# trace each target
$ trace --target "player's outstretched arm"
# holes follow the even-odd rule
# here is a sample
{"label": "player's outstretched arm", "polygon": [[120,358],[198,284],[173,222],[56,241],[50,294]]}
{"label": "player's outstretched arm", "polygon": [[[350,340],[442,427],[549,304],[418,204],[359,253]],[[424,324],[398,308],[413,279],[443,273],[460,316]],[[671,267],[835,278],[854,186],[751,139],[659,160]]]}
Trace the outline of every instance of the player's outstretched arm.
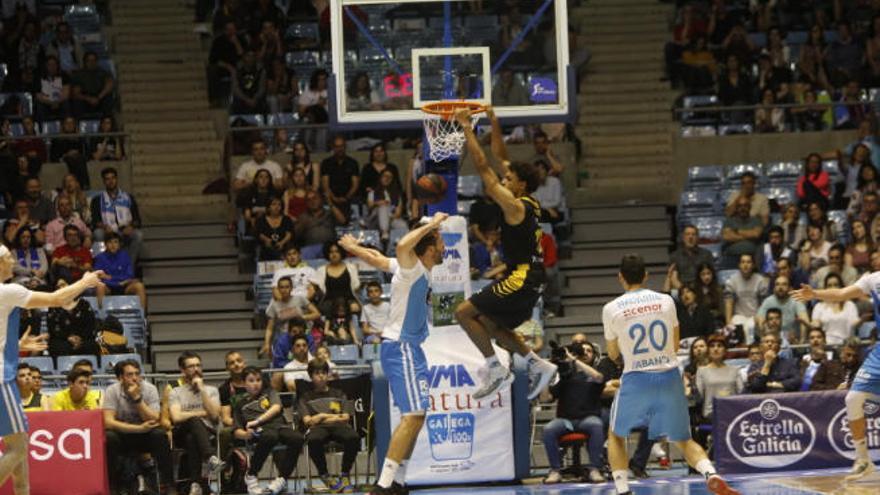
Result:
{"label": "player's outstretched arm", "polygon": [[356,238],[350,234],[345,234],[339,241],[340,246],[351,254],[359,258],[371,266],[379,270],[387,272],[390,271],[390,259],[374,249],[361,246]]}
{"label": "player's outstretched arm", "polygon": [[[463,109],[456,112],[455,118],[462,127],[466,136],[467,148],[472,157],[478,173],[484,185],[484,191],[500,206],[508,223],[519,224],[526,208],[507,188],[502,185],[494,171],[490,168],[484,153],[477,140],[470,123],[470,114],[468,110]],[[502,166],[507,167],[506,162]]]}
{"label": "player's outstretched arm", "polygon": [[26,305],[26,309],[36,308],[55,307],[62,306],[70,302],[84,291],[88,289],[97,287],[100,283],[101,278],[107,278],[103,271],[86,272],[81,279],[73,284],[50,293],[42,292],[32,292],[30,297]]}
{"label": "player's outstretched arm", "polygon": [[411,268],[416,265],[417,257],[414,251],[415,247],[422,238],[430,232],[439,228],[443,221],[448,218],[448,214],[441,212],[436,212],[428,222],[412,230],[399,240],[396,249],[396,255],[399,265],[403,268]]}
{"label": "player's outstretched arm", "polygon": [[858,299],[865,295],[861,289],[855,285],[851,285],[843,288],[823,289],[814,289],[810,286],[803,283],[800,289],[792,290],[789,294],[797,301],[805,302],[815,299],[833,302],[841,302],[853,299]]}
{"label": "player's outstretched arm", "polygon": [[490,105],[486,107],[486,112],[491,124],[491,150],[495,159],[493,163],[496,171],[502,176],[506,175],[508,170],[509,156],[506,146],[503,139],[503,132],[499,121],[494,112],[494,108]]}

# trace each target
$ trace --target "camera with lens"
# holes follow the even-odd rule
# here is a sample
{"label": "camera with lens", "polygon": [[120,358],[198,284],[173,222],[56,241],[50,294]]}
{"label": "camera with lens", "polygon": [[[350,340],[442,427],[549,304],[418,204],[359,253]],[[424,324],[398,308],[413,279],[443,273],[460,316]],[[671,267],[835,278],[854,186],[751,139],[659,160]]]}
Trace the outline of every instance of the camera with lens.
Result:
{"label": "camera with lens", "polygon": [[575,363],[568,356],[569,352],[575,359],[582,358],[585,354],[583,344],[573,343],[566,346],[561,346],[556,342],[552,340],[548,342],[551,349],[550,357],[550,361],[557,366],[560,379],[565,379],[573,375],[576,370]]}

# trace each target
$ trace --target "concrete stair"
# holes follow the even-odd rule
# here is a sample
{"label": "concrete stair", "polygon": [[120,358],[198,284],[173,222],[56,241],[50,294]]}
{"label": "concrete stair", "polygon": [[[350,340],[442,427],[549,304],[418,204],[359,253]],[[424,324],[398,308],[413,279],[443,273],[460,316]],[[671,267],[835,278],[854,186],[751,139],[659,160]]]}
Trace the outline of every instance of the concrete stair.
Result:
{"label": "concrete stair", "polygon": [[587,73],[581,80],[577,102],[579,119],[575,132],[582,141],[584,150],[578,169],[582,175],[579,190],[570,193],[570,203],[575,205],[629,202],[670,202],[672,194],[671,167],[673,125],[670,110],[675,95],[661,79],[664,70],[663,44],[668,38],[668,23],[671,7],[652,0],[592,0],[569,12],[571,23],[578,27],[580,39],[593,53]]}
{"label": "concrete stair", "polygon": [[201,194],[205,185],[223,175],[222,166],[223,141],[218,137],[206,92],[204,58],[198,36],[192,32],[192,13],[178,0],[114,0],[112,7],[114,15],[113,37],[115,50],[114,57],[119,75],[122,116],[126,131],[131,134],[131,141],[128,147],[133,159],[133,185],[146,223],[176,221],[228,221],[229,207],[226,195],[206,196]]}

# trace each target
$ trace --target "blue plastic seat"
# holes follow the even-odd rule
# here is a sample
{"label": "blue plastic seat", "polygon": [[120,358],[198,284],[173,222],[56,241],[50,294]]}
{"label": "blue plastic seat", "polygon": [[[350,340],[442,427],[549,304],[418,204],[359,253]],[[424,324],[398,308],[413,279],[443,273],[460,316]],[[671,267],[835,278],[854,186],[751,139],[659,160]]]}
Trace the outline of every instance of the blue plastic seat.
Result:
{"label": "blue plastic seat", "polygon": [[380,344],[364,344],[362,351],[363,351],[363,361],[368,362],[374,361],[380,359]]}
{"label": "blue plastic seat", "polygon": [[724,175],[724,170],[722,166],[714,165],[709,165],[705,166],[696,166],[688,168],[688,183],[691,184],[700,183],[719,184],[722,182]]}
{"label": "blue plastic seat", "polygon": [[90,134],[99,132],[100,120],[95,120],[91,119],[89,120],[83,120],[79,122],[79,132],[82,134]]}
{"label": "blue plastic seat", "polygon": [[112,373],[116,363],[126,360],[134,360],[142,364],[142,360],[140,355],[136,353],[124,353],[120,354],[101,355],[101,370]]}
{"label": "blue plastic seat", "polygon": [[331,357],[331,361],[338,364],[356,364],[359,360],[359,347],[355,344],[350,344],[346,345],[339,345],[329,346]]}
{"label": "blue plastic seat", "polygon": [[61,126],[61,122],[58,120],[51,120],[49,121],[43,121],[41,126],[43,134],[56,134],[60,133]]}
{"label": "blue plastic seat", "polygon": [[78,361],[85,359],[91,362],[94,370],[99,370],[97,358],[93,355],[70,355],[68,356],[59,356],[57,359],[57,371],[60,373],[66,373],[71,370],[74,364]]}
{"label": "blue plastic seat", "polygon": [[782,206],[798,202],[797,201],[794,189],[790,187],[772,187],[765,190],[764,193],[768,198],[770,200],[775,200],[778,205]]}
{"label": "blue plastic seat", "polygon": [[720,270],[717,274],[719,285],[723,288],[731,277],[739,271],[736,269],[730,269],[726,270]]}
{"label": "blue plastic seat", "polygon": [[760,180],[763,176],[762,163],[743,163],[741,164],[733,165],[728,168],[726,175],[726,181],[730,184],[736,184],[738,188],[740,177],[747,172],[751,172]]}
{"label": "blue plastic seat", "polygon": [[288,40],[295,39],[306,39],[318,41],[319,39],[319,27],[317,23],[291,23],[285,31],[284,37]]}
{"label": "blue plastic seat", "polygon": [[752,124],[726,124],[718,126],[718,135],[722,136],[731,135],[735,135],[750,134],[753,132],[753,128]]}
{"label": "blue plastic seat", "polygon": [[295,113],[279,113],[275,114],[270,114],[266,116],[266,121],[269,126],[274,126],[293,125],[299,123],[299,116]]}
{"label": "blue plastic seat", "polygon": [[700,218],[693,222],[699,233],[699,238],[702,243],[716,243],[721,241],[721,237],[724,219],[723,217],[703,217],[705,218]]}
{"label": "blue plastic seat", "polygon": [[483,186],[481,178],[477,175],[462,175],[458,177],[457,190],[457,195],[461,198],[476,198],[481,196],[483,191]]}
{"label": "blue plastic seat", "polygon": [[51,356],[31,356],[29,357],[22,357],[20,361],[34,367],[38,368],[44,374],[55,374],[55,365]]}
{"label": "blue plastic seat", "polygon": [[718,106],[719,102],[718,97],[714,95],[695,95],[684,97],[682,103],[683,108],[691,111],[682,111],[680,115],[682,124],[691,126],[712,125],[717,125],[720,114],[716,112],[699,112],[699,107],[711,107]]}
{"label": "blue plastic seat", "polygon": [[718,131],[715,125],[682,125],[680,131],[680,135],[685,138],[694,137],[702,137],[717,136]]}
{"label": "blue plastic seat", "polygon": [[800,176],[802,171],[802,166],[800,163],[792,161],[782,161],[778,162],[772,162],[765,165],[765,175],[769,178],[780,178],[785,177],[792,178],[796,178]]}
{"label": "blue plastic seat", "polygon": [[236,120],[240,119],[246,122],[251,126],[260,127],[264,126],[264,116],[261,114],[240,114],[236,115],[229,115],[229,123],[232,124]]}

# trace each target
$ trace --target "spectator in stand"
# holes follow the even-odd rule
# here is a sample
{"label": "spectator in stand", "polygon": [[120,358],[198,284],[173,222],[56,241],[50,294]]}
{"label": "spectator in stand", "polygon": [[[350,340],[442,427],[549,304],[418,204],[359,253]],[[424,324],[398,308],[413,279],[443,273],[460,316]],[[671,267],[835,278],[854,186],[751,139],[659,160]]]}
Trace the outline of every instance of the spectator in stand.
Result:
{"label": "spectator in stand", "polygon": [[[876,195],[878,187],[877,172],[873,165],[867,164],[862,164],[858,173],[859,175],[856,189],[853,191],[847,206],[847,214],[849,218],[858,217],[868,225],[872,224],[876,217],[877,209],[877,197]],[[862,207],[866,197],[873,194],[872,201]]]}
{"label": "spectator in stand", "polygon": [[698,369],[703,367],[709,364],[708,345],[705,337],[699,336],[692,340],[688,349],[688,359],[687,363],[684,367],[682,377],[684,381],[685,393],[688,397],[693,398],[693,391],[694,379]]}
{"label": "spectator in stand", "polygon": [[[319,476],[327,487],[334,492],[351,492],[354,488],[348,476],[356,459],[360,446],[360,435],[350,424],[352,410],[347,396],[341,390],[330,387],[328,377],[330,370],[326,361],[316,359],[308,362],[307,371],[312,383],[312,389],[302,394],[298,400],[297,409],[304,425],[308,430],[308,438],[309,456],[317,468]],[[328,441],[335,441],[343,445],[343,458],[338,479],[330,478],[326,462],[325,447]]]}
{"label": "spectator in stand", "polygon": [[[758,90],[761,91],[762,97],[767,89],[770,89],[775,100],[777,90],[781,91],[783,87],[787,87],[791,80],[791,72],[786,68],[781,68],[774,65],[771,56],[766,53],[762,53],[758,58],[758,72],[756,80]],[[783,100],[778,103],[788,103]]]}
{"label": "spectator in stand", "polygon": [[[255,52],[257,61],[264,67],[271,67],[275,61],[284,56],[281,38],[279,34],[277,25],[270,20],[264,20],[261,24],[258,35],[252,37],[251,49]],[[266,0],[259,0],[263,2]]]}
{"label": "spectator in stand", "polygon": [[699,237],[699,231],[694,225],[688,224],[683,227],[681,235],[680,243],[677,249],[670,254],[670,269],[673,273],[672,280],[678,283],[674,282],[672,288],[677,289],[677,285],[691,283],[697,279],[698,275],[698,267],[703,264],[711,265],[715,263],[711,252],[703,248],[698,245]]}
{"label": "spectator in stand", "polygon": [[783,228],[777,225],[770,226],[768,234],[768,240],[763,246],[761,253],[761,273],[769,276],[777,271],[777,264],[780,259],[789,259],[793,256],[793,252],[784,242],[784,233]]}
{"label": "spectator in stand", "polygon": [[68,387],[53,395],[51,402],[51,411],[60,411],[95,410],[100,409],[101,394],[99,390],[90,390],[92,376],[92,372],[86,369],[79,368],[75,368],[67,373],[67,378]]}
{"label": "spectator in stand", "polygon": [[700,35],[695,38],[687,47],[683,52],[681,57],[680,76],[682,78],[686,92],[690,94],[698,93],[708,89],[711,91],[714,86],[714,82],[717,71],[717,64],[713,53],[708,49],[706,36]]}
{"label": "spectator in stand", "polygon": [[42,165],[48,158],[47,153],[46,142],[40,137],[33,117],[25,116],[21,118],[22,134],[21,139],[14,141],[13,144],[15,153],[26,156],[28,161],[29,175],[38,175]]}
{"label": "spectator in stand", "polygon": [[295,167],[290,175],[290,184],[283,194],[283,203],[285,206],[285,214],[296,221],[298,217],[308,209],[306,198],[307,194],[310,189],[305,170],[300,167]]}
{"label": "spectator in stand", "polygon": [[292,294],[295,296],[307,297],[308,287],[310,282],[315,279],[316,275],[315,270],[301,259],[299,249],[295,246],[290,246],[285,250],[284,266],[276,270],[273,275],[272,285],[273,289],[273,299],[278,300],[282,298],[282,293],[277,289],[281,278],[287,277],[291,279],[292,283]]}
{"label": "spectator in stand", "polygon": [[702,302],[699,298],[695,287],[690,284],[685,284],[680,288],[676,304],[676,311],[680,326],[680,338],[683,339],[691,337],[703,336],[707,336],[714,332],[715,328],[715,321],[710,311]]}
{"label": "spectator in stand", "polygon": [[553,166],[544,159],[536,163],[539,179],[539,185],[533,193],[532,197],[540,202],[541,210],[540,222],[556,224],[564,220],[564,213],[560,210],[563,205],[564,197],[562,188],[562,184],[558,177],[550,175]]}
{"label": "spectator in stand", "polygon": [[59,61],[55,56],[50,55],[45,58],[44,69],[40,79],[40,91],[34,95],[35,100],[35,116],[41,121],[59,118],[69,112],[70,86],[69,78],[61,72]]}
{"label": "spectator in stand", "polygon": [[844,187],[842,194],[844,202],[850,201],[855,193],[858,189],[861,171],[864,166],[868,166],[875,169],[873,161],[871,157],[871,149],[869,145],[862,142],[851,144],[851,150],[849,154],[849,160],[838,160],[840,169],[845,178]]}
{"label": "spectator in stand", "polygon": [[741,66],[751,66],[754,56],[757,51],[757,47],[753,43],[749,37],[745,27],[741,22],[732,28],[720,46],[722,50],[727,56],[733,55],[737,58]]}
{"label": "spectator in stand", "polygon": [[78,180],[77,176],[71,173],[69,173],[64,176],[61,187],[56,198],[56,207],[58,207],[59,200],[63,197],[67,198],[70,202],[74,215],[80,217],[78,218],[88,226],[91,222],[91,216],[90,203]]}
{"label": "spectator in stand", "polygon": [[18,68],[22,71],[33,71],[37,69],[40,52],[39,30],[37,24],[34,20],[28,19],[24,24],[20,32],[20,36],[18,39],[17,56],[18,54]]}
{"label": "spectator in stand", "polygon": [[253,184],[258,170],[266,170],[271,174],[274,188],[282,191],[284,187],[284,172],[281,166],[275,161],[268,159],[268,149],[266,143],[261,139],[257,139],[251,145],[252,159],[241,164],[238,169],[233,184],[233,191],[238,192]]}
{"label": "spectator in stand", "polygon": [[784,276],[777,276],[774,282],[773,293],[762,302],[756,314],[756,322],[757,328],[763,328],[768,310],[774,308],[780,309],[782,316],[782,331],[787,341],[793,344],[801,342],[804,338],[811,322],[804,304],[789,297],[791,287],[789,279]]}
{"label": "spectator in stand", "polygon": [[556,176],[562,173],[563,168],[562,164],[557,157],[550,146],[550,142],[547,134],[539,130],[533,134],[533,146],[535,153],[528,161],[533,164],[542,161],[551,166],[549,175]]}
{"label": "spectator in stand", "polygon": [[746,335],[752,335],[755,323],[755,316],[768,287],[766,278],[755,272],[754,257],[749,254],[742,254],[739,260],[738,271],[727,280],[724,290],[725,310],[725,324],[729,326],[734,325],[742,325]]}
{"label": "spectator in stand", "polygon": [[784,236],[784,242],[789,248],[794,248],[800,245],[805,235],[805,228],[800,222],[800,211],[798,207],[794,202],[784,206],[782,220],[779,225],[783,228]]}
{"label": "spectator in stand", "polygon": [[[829,219],[825,207],[819,202],[812,202],[807,205],[807,226],[817,226],[820,230],[820,237],[829,242],[836,242],[840,237],[840,233],[838,225],[833,221]],[[805,236],[809,239],[809,235]],[[808,228],[806,232],[808,234]]]}
{"label": "spectator in stand", "polygon": [[[53,356],[75,355],[84,354],[96,356],[101,353],[97,341],[97,322],[95,313],[88,301],[83,298],[79,298],[62,307],[50,308],[47,315],[48,341],[49,353]],[[67,282],[62,279],[55,284],[58,289],[68,286]]]}
{"label": "spectator in stand", "polygon": [[[311,357],[309,354],[309,344],[307,338],[303,335],[296,335],[291,338],[291,344],[290,348],[291,360],[282,366],[286,371],[283,372],[283,383],[288,391],[296,392],[296,380],[310,380],[307,370]],[[281,390],[282,373],[276,373],[273,377],[273,387],[277,390]],[[282,361],[286,360],[286,352],[284,356],[277,356],[273,351],[273,368],[277,368],[278,360]]]}
{"label": "spectator in stand", "polygon": [[54,58],[59,67],[60,71],[67,76],[73,75],[79,68],[78,63],[81,58],[81,48],[78,41],[73,35],[71,28],[67,22],[59,22],[55,28],[55,36],[53,40],[44,46],[44,60],[48,61],[50,58]]}
{"label": "spectator in stand", "polygon": [[787,72],[790,80],[790,68],[792,61],[790,48],[786,43],[785,38],[781,30],[778,26],[772,26],[767,31],[767,46],[762,50],[762,54],[767,54],[770,58],[773,67],[782,69]]}
{"label": "spectator in stand", "polygon": [[[381,105],[378,92],[372,89],[369,76],[366,72],[361,71],[355,74],[348,84],[346,91],[346,103],[348,111],[360,111],[381,110]],[[493,98],[495,89],[493,87]]]}
{"label": "spectator in stand", "polygon": [[363,167],[360,174],[359,184],[360,190],[359,194],[365,198],[369,191],[377,188],[380,186],[382,174],[387,170],[392,174],[394,185],[401,189],[401,182],[399,170],[397,165],[388,162],[387,152],[383,143],[377,143],[370,149],[369,160]]}
{"label": "spectator in stand", "polygon": [[141,222],[139,211],[134,196],[120,189],[118,185],[118,174],[115,168],[107,167],[100,172],[105,188],[104,192],[92,199],[91,206],[93,217],[93,233],[95,241],[103,241],[106,232],[115,232],[119,234],[134,266],[137,262],[143,239],[140,228]]}
{"label": "spectator in stand", "polygon": [[314,359],[319,359],[323,360],[328,364],[330,372],[329,375],[329,380],[334,380],[339,379],[338,367],[331,359],[331,351],[327,344],[321,343],[315,348]]}
{"label": "spectator in stand", "polygon": [[20,229],[17,235],[15,241],[11,247],[17,263],[13,268],[13,282],[24,286],[31,290],[44,290],[47,286],[47,277],[49,266],[45,253],[42,248],[36,247],[33,242],[31,230],[26,229]]}
{"label": "spectator in stand", "polygon": [[867,71],[865,75],[865,81],[871,88],[880,85],[880,22],[880,18],[875,14],[871,20],[868,35],[865,44],[867,67]]}
{"label": "spectator in stand", "polygon": [[245,41],[243,37],[238,34],[235,21],[231,19],[223,25],[223,33],[215,37],[211,44],[207,72],[209,96],[211,101],[217,101],[222,95],[222,88],[224,80],[230,80],[236,76],[236,68],[244,52]]}
{"label": "spectator in stand", "polygon": [[858,80],[850,80],[845,86],[841,94],[840,103],[834,107],[834,125],[835,129],[857,129],[863,120],[870,118],[873,112],[872,107],[863,101],[861,85]]}
{"label": "spectator in stand", "polygon": [[722,249],[722,267],[731,267],[744,255],[749,255],[752,259],[758,251],[758,242],[762,233],[763,227],[761,218],[749,215],[750,202],[747,197],[739,196],[736,201],[734,213],[726,217],[723,224],[722,235],[723,242]]}
{"label": "spectator in stand", "polygon": [[[234,419],[234,438],[252,443],[253,451],[244,480],[249,493],[268,493],[278,494],[287,492],[287,481],[294,469],[305,439],[301,433],[294,430],[282,414],[282,404],[277,392],[264,384],[262,374],[257,367],[247,367],[243,371],[245,393],[237,397],[233,413]],[[278,476],[271,481],[264,492],[258,480],[258,474],[266,460],[276,446],[286,447],[283,454],[275,457]]]}
{"label": "spectator in stand", "polygon": [[761,93],[761,98],[759,107],[755,111],[754,116],[755,132],[763,133],[784,132],[786,128],[785,110],[775,106],[775,95],[773,89],[769,88],[765,88]]}
{"label": "spectator in stand", "polygon": [[[694,382],[697,395],[701,398],[702,406],[699,411],[698,424],[712,424],[714,410],[713,403],[715,397],[724,397],[742,393],[744,386],[744,382],[738,368],[730,366],[725,363],[725,357],[727,350],[727,344],[725,338],[716,334],[708,338],[708,363],[696,370]],[[704,446],[709,442],[707,436],[701,429],[697,429],[697,441]]]}
{"label": "spectator in stand", "polygon": [[288,70],[283,58],[279,57],[273,60],[267,82],[267,102],[270,113],[293,113],[298,109],[299,87],[299,80],[296,74],[293,70]]}
{"label": "spectator in stand", "polygon": [[47,396],[33,390],[30,369],[27,363],[19,363],[16,376],[16,384],[19,390],[21,406],[24,412],[49,411],[49,400]]}
{"label": "spectator in stand", "polygon": [[321,191],[321,175],[320,163],[312,161],[309,149],[305,142],[299,140],[293,143],[291,158],[288,167],[288,173],[290,174],[298,168],[302,168],[305,173],[307,189],[315,191]]}
{"label": "spectator in stand", "polygon": [[315,124],[320,123],[326,123],[329,117],[328,110],[328,101],[327,84],[328,74],[326,70],[322,69],[316,69],[310,76],[309,83],[307,87],[300,96],[298,102],[298,111],[300,118],[309,123]]}
{"label": "spectator in stand", "polygon": [[788,278],[792,287],[799,287],[804,284],[808,284],[810,276],[808,271],[800,270],[792,259],[788,258],[782,258],[777,263],[776,271],[771,275],[775,281],[776,276],[784,276]]}
{"label": "spectator in stand", "polygon": [[737,11],[729,9],[724,0],[712,0],[711,5],[707,29],[707,33],[709,37],[710,44],[715,45],[720,45],[734,27],[740,23]]}
{"label": "spectator in stand", "polygon": [[138,297],[141,307],[145,312],[147,308],[146,290],[144,284],[135,277],[133,264],[127,252],[121,249],[121,239],[118,233],[110,232],[105,235],[105,250],[95,257],[94,265],[96,269],[103,270],[107,277],[103,279],[102,283],[96,287],[98,308],[103,308],[103,298],[108,292],[112,295],[134,295]]}
{"label": "spectator in stand", "polygon": [[817,96],[815,91],[811,89],[804,89],[800,102],[803,106],[789,109],[796,130],[802,132],[822,131],[828,129],[823,117],[827,109],[817,104]]}
{"label": "spectator in stand", "polygon": [[92,256],[90,250],[82,245],[83,236],[77,228],[72,225],[68,225],[64,230],[64,236],[66,244],[54,250],[51,266],[52,275],[55,280],[62,279],[71,284],[79,280],[85,272],[91,270],[93,262]]}
{"label": "spectator in stand", "polygon": [[327,314],[324,320],[324,337],[323,341],[328,345],[345,345],[354,344],[359,346],[360,342],[355,327],[354,316],[347,301],[343,298],[338,298],[332,301],[331,309]]}
{"label": "spectator in stand", "polygon": [[262,168],[257,170],[253,178],[252,184],[239,192],[236,201],[236,206],[242,211],[242,215],[246,223],[246,227],[249,232],[253,233],[257,233],[257,223],[265,214],[271,200],[279,195],[277,190],[273,187],[271,172],[267,169]]}
{"label": "spectator in stand", "polygon": [[[861,322],[856,305],[852,301],[848,300],[843,302],[830,302],[820,301],[813,307],[811,327],[823,330],[830,345],[840,345],[853,335],[854,331]],[[824,278],[823,288],[841,288],[851,284],[844,284],[839,274],[829,273]]]}
{"label": "spectator in stand", "polygon": [[325,209],[321,195],[317,192],[309,191],[306,197],[308,210],[299,217],[295,227],[295,237],[303,247],[301,253],[305,259],[319,258],[326,243],[335,241],[336,237],[335,227],[347,224],[347,214],[335,205],[331,204],[329,208]]}
{"label": "spectator in stand", "polygon": [[[859,145],[864,145],[868,147],[869,152],[869,156],[871,163],[880,163],[880,142],[877,135],[877,125],[874,118],[863,120],[859,125],[856,140],[848,145],[841,153],[846,155],[851,156],[855,148]],[[841,161],[840,166],[848,165],[845,162]]]}
{"label": "spectator in stand", "polygon": [[232,89],[233,97],[230,112],[234,114],[260,114],[266,112],[267,106],[265,98],[266,92],[266,72],[253,51],[248,49],[243,54],[232,79]]}
{"label": "spectator in stand", "polygon": [[92,235],[91,231],[85,223],[79,216],[74,213],[71,202],[67,195],[57,197],[56,203],[58,216],[46,224],[45,248],[50,254],[57,248],[64,245],[66,242],[63,231],[66,226],[71,225],[77,228],[84,237],[83,245],[88,248],[91,248],[92,242]]}
{"label": "spectator in stand", "polygon": [[501,244],[500,229],[494,226],[491,230],[482,233],[486,242],[475,241],[472,245],[472,253],[471,262],[472,276],[491,280],[498,279],[504,275],[506,269],[506,265],[503,258],[503,247]]}
{"label": "spectator in stand", "polygon": [[825,70],[825,58],[828,51],[828,47],[824,35],[824,30],[822,26],[818,24],[814,24],[811,28],[807,39],[805,43],[801,45],[799,59],[797,66],[800,81],[817,89],[829,92],[834,91]]}
{"label": "spectator in stand", "polygon": [[113,110],[113,95],[115,84],[111,75],[98,66],[98,58],[94,52],[88,51],[83,57],[83,67],[72,76],[72,109],[77,118],[94,117],[111,114]]}
{"label": "spectator in stand", "polygon": [[828,264],[828,253],[832,245],[822,235],[820,228],[814,225],[807,226],[807,238],[803,243],[800,252],[802,269],[809,271],[811,276],[820,268]]}
{"label": "spectator in stand", "polygon": [[255,227],[257,236],[260,243],[260,253],[259,257],[261,261],[280,260],[287,247],[293,243],[294,222],[283,213],[283,203],[280,197],[270,197],[266,214],[257,219]]}
{"label": "spectator in stand", "polygon": [[693,283],[699,300],[710,312],[716,324],[724,324],[723,302],[724,298],[722,289],[719,285],[713,263],[700,263],[697,267],[696,271],[697,275]]}
{"label": "spectator in stand", "polygon": [[807,157],[804,163],[803,174],[799,178],[797,184],[797,194],[799,202],[803,207],[812,203],[828,205],[830,201],[831,188],[830,187],[830,178],[827,172],[822,169],[822,157],[817,153],[811,153]]}
{"label": "spectator in stand", "polygon": [[149,453],[158,470],[162,487],[170,495],[176,494],[169,440],[164,430],[159,427],[160,403],[158,391],[154,385],[142,380],[140,364],[134,360],[128,359],[115,364],[114,371],[117,381],[105,390],[102,407],[103,411],[109,476],[111,489],[115,491],[122,488],[122,459],[127,455]]}
{"label": "spectator in stand", "polygon": [[364,336],[364,343],[373,344],[377,344],[381,342],[381,336],[390,316],[390,304],[386,301],[382,301],[382,286],[375,280],[367,282],[366,287],[367,302],[363,308],[360,322]]}
{"label": "spectator in stand", "polygon": [[232,440],[234,423],[232,402],[234,398],[246,392],[243,372],[247,365],[246,361],[239,351],[233,350],[227,352],[224,359],[228,377],[218,388],[219,394],[221,427],[218,433],[220,458],[225,459]]}
{"label": "spectator in stand", "polygon": [[850,236],[851,241],[847,247],[844,259],[845,265],[855,268],[860,274],[870,270],[870,254],[874,249],[874,244],[863,221],[856,219],[850,222],[851,231]]}
{"label": "spectator in stand", "polygon": [[[719,100],[723,106],[749,105],[753,104],[754,99],[753,94],[753,85],[747,73],[741,69],[742,64],[736,56],[731,54],[727,56],[725,70],[719,78],[717,91]],[[749,122],[748,113],[744,111],[733,111],[728,116],[731,122],[741,124]]]}
{"label": "spectator in stand", "polygon": [[503,219],[501,210],[499,205],[487,195],[482,195],[475,200],[471,205],[468,217],[469,226],[468,224],[469,237],[473,243],[479,241],[486,245],[487,239],[485,233],[495,230]]}
{"label": "spectator in stand", "polygon": [[90,187],[84,143],[80,136],[76,120],[73,116],[68,116],[63,119],[61,126],[60,134],[67,136],[52,139],[50,160],[54,162],[64,162],[69,172],[75,175],[80,183],[86,188]]}
{"label": "spectator in stand", "polygon": [[681,10],[680,20],[673,29],[673,39],[665,44],[665,59],[667,75],[671,81],[675,88],[680,81],[679,63],[685,48],[695,39],[706,34],[707,28],[705,21],[701,18],[693,5],[687,4]]}
{"label": "spectator in stand", "polygon": [[379,230],[381,242],[389,242],[391,229],[407,229],[407,224],[403,217],[405,199],[398,180],[395,179],[393,172],[389,169],[385,169],[380,176],[379,183],[374,187],[367,190],[366,203],[369,211],[365,220],[368,228]]}
{"label": "spectator in stand", "polygon": [[56,216],[54,204],[48,194],[42,191],[40,179],[36,177],[29,177],[25,183],[26,193],[24,198],[27,202],[29,210],[29,217],[39,222],[43,226]]}
{"label": "spectator in stand", "polygon": [[749,393],[786,392],[798,391],[801,382],[797,363],[792,359],[780,357],[781,340],[778,334],[768,333],[761,338],[761,343],[763,355],[760,362],[751,364],[749,368],[747,389]]}
{"label": "spectator in stand", "polygon": [[529,105],[529,98],[528,93],[524,85],[515,79],[513,71],[508,66],[504,66],[500,69],[498,81],[494,85],[492,89],[492,102],[495,107],[504,106],[524,106]]}
{"label": "spectator in stand", "polygon": [[267,321],[263,345],[260,351],[260,355],[269,356],[272,344],[280,333],[285,332],[290,321],[295,318],[301,318],[306,321],[313,322],[319,319],[321,315],[317,307],[313,304],[303,295],[292,295],[292,281],[290,277],[283,277],[278,281],[277,289],[281,297],[277,299],[272,299],[266,310]]}
{"label": "spectator in stand", "polygon": [[825,360],[821,364],[813,377],[810,389],[811,391],[820,390],[847,390],[861,365],[861,360],[859,359],[861,343],[857,337],[850,337],[845,342],[839,351],[839,356],[837,359]]}
{"label": "spectator in stand", "polygon": [[749,207],[749,216],[760,218],[762,225],[767,225],[769,221],[770,208],[769,207],[769,199],[763,193],[757,192],[756,188],[757,184],[757,179],[754,173],[747,171],[740,176],[740,188],[737,193],[731,195],[725,207],[725,214],[733,217],[736,213],[737,202],[740,198],[744,198],[748,201]]}
{"label": "spectator in stand", "polygon": [[589,438],[587,447],[589,455],[588,480],[593,483],[601,483],[606,480],[600,471],[602,462],[605,439],[600,401],[606,379],[597,368],[600,358],[591,343],[580,344],[584,352],[575,354],[565,347],[565,363],[561,368],[558,381],[542,393],[542,402],[557,400],[556,417],[544,426],[542,437],[550,469],[544,483],[550,484],[562,481],[560,470],[562,466],[559,443],[560,437],[567,433],[578,432],[586,434]]}
{"label": "spectator in stand", "polygon": [[[92,160],[103,161],[118,161],[123,159],[125,154],[122,137],[118,136],[101,136],[91,140],[88,144],[89,155]],[[108,115],[101,118],[99,126],[98,132],[108,134],[118,132],[113,117]]]}
{"label": "spectator in stand", "polygon": [[15,201],[14,210],[14,216],[7,221],[5,227],[4,237],[8,245],[13,245],[18,234],[22,230],[29,230],[31,233],[37,245],[44,243],[45,239],[45,233],[39,221],[30,216],[30,211],[27,200],[23,199],[19,199]]}
{"label": "spectator in stand", "polygon": [[820,329],[815,328],[810,330],[809,349],[809,353],[803,356],[800,362],[800,372],[801,380],[800,391],[807,391],[811,390],[812,383],[816,373],[823,363],[829,360],[828,352],[826,350],[825,333]]}
{"label": "spectator in stand", "polygon": [[187,454],[187,463],[188,477],[191,483],[190,494],[199,489],[204,493],[210,492],[206,482],[203,478],[203,465],[207,465],[207,472],[213,473],[223,466],[209,437],[215,432],[220,415],[219,390],[215,387],[204,383],[202,376],[202,364],[199,355],[191,351],[184,351],[178,358],[178,364],[182,375],[177,386],[172,388],[169,398],[170,417],[174,425],[175,444],[184,446]]}
{"label": "spectator in stand", "polygon": [[858,271],[852,266],[845,264],[844,255],[845,251],[842,245],[838,244],[833,244],[828,251],[828,264],[816,270],[811,279],[811,285],[817,288],[824,288],[824,281],[829,274],[836,274],[840,276],[843,281],[843,286],[852,285],[859,277]]}
{"label": "spectator in stand", "polygon": [[851,24],[846,20],[837,20],[837,39],[830,44],[825,55],[826,66],[831,84],[836,87],[842,86],[849,81],[858,79],[864,63],[864,54],[862,46],[858,40],[853,36]]}
{"label": "spectator in stand", "polygon": [[350,209],[352,202],[356,201],[360,186],[360,179],[357,162],[346,154],[345,138],[337,135],[333,140],[332,155],[321,162],[321,170],[322,188],[324,195],[332,205],[338,208],[347,218],[351,213]]}
{"label": "spectator in stand", "polygon": [[360,314],[361,308],[360,303],[355,295],[360,287],[360,282],[357,264],[343,261],[344,251],[335,239],[324,246],[324,257],[329,262],[317,269],[315,280],[320,290],[324,295],[324,299],[319,307],[325,316],[335,316],[332,310],[337,299],[343,299],[352,315]]}

